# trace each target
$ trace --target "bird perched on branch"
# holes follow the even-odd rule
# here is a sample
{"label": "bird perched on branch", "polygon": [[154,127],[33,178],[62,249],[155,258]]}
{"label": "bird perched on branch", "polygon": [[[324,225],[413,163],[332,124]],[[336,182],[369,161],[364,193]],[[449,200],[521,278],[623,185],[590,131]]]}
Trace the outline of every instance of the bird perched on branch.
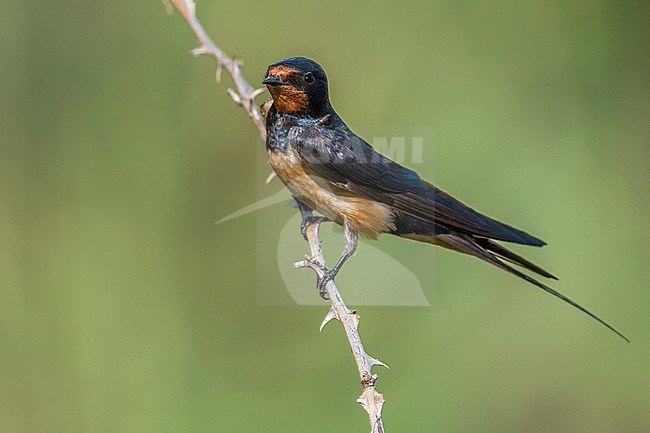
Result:
{"label": "bird perched on branch", "polygon": [[364,140],[352,132],[335,111],[329,101],[327,76],[321,66],[312,60],[302,57],[292,57],[270,65],[264,80],[273,100],[266,117],[267,147],[268,158],[276,174],[294,196],[303,214],[303,235],[307,225],[318,220],[310,211],[316,210],[330,220],[343,225],[346,240],[345,247],[338,263],[317,282],[322,297],[327,281],[334,278],[348,258],[355,252],[359,235],[373,239],[383,233],[437,245],[474,256],[523,279],[554,295],[590,316],[626,340],[620,332],[581,305],[506,263],[511,263],[548,278],[558,279],[548,272],[498,243],[502,241],[539,247],[546,244],[540,239],[475,211],[420,177],[417,173],[378,153]]}

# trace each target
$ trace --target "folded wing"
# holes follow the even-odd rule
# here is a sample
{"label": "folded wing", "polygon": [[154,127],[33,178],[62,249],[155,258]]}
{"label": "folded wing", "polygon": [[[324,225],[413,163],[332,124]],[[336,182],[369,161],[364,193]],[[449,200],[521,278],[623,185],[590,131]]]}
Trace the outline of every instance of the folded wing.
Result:
{"label": "folded wing", "polygon": [[290,144],[295,145],[305,162],[311,170],[328,181],[355,194],[387,204],[402,212],[424,220],[440,224],[469,235],[529,245],[539,246],[546,245],[543,241],[531,235],[484,215],[465,205],[448,194],[420,178],[417,173],[378,153],[367,143],[346,128],[329,128],[324,125],[301,126],[295,134],[290,134]]}

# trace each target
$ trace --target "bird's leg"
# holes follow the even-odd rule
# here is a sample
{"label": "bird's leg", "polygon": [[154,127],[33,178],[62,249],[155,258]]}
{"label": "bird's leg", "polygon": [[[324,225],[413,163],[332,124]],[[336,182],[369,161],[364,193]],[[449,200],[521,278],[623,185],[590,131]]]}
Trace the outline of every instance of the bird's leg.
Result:
{"label": "bird's leg", "polygon": [[294,199],[298,205],[299,210],[301,214],[301,225],[300,230],[302,235],[305,240],[307,240],[306,229],[312,224],[328,221],[330,220],[325,217],[318,217],[313,215],[313,210],[302,202],[296,197],[294,195]]}
{"label": "bird's leg", "polygon": [[330,281],[333,280],[347,260],[356,252],[358,240],[358,233],[350,228],[346,219],[343,224],[344,232],[345,244],[340,258],[334,267],[330,270],[325,269],[323,276],[318,278],[318,287],[320,296],[324,299],[328,299],[325,289],[326,284]]}

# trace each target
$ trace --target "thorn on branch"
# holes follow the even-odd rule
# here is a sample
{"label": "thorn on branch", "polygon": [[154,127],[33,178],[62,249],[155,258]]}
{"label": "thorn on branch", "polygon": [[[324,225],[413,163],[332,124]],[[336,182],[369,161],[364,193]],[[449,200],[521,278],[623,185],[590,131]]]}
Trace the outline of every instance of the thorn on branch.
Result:
{"label": "thorn on branch", "polygon": [[328,312],[320,326],[319,331],[322,332],[322,331],[327,324],[332,320],[339,320],[338,316],[335,310],[331,307]]}
{"label": "thorn on branch", "polygon": [[222,77],[223,67],[221,63],[219,62],[217,62],[215,77],[217,84],[221,83]]}
{"label": "thorn on branch", "polygon": [[272,171],[266,179],[264,183],[265,186],[268,186],[270,183],[277,175],[275,172],[276,171]]}
{"label": "thorn on branch", "polygon": [[266,91],[266,89],[264,88],[259,88],[255,90],[251,93],[251,100],[252,100],[259,95]]}
{"label": "thorn on branch", "polygon": [[209,54],[211,52],[203,45],[200,46],[190,51],[191,54],[196,57]]}
{"label": "thorn on branch", "polygon": [[238,106],[242,106],[243,105],[241,96],[234,90],[228,87],[227,92]]}
{"label": "thorn on branch", "polygon": [[377,365],[390,369],[390,367],[383,362],[371,356],[366,354],[367,360],[367,361],[371,367]]}

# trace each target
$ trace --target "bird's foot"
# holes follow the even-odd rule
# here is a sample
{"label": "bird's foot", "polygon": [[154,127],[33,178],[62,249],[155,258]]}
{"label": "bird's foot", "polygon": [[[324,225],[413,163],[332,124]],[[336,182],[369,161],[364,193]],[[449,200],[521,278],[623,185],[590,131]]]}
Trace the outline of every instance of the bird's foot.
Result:
{"label": "bird's foot", "polygon": [[327,217],[318,217],[311,215],[309,216],[303,216],[300,227],[300,231],[304,239],[307,240],[307,230],[310,225],[319,223],[323,222],[330,221]]}
{"label": "bird's foot", "polygon": [[330,298],[326,290],[326,286],[328,282],[333,281],[338,271],[333,270],[325,269],[323,275],[318,277],[317,281],[317,285],[319,292],[320,297],[325,300],[329,300]]}
{"label": "bird's foot", "polygon": [[320,296],[324,299],[328,299],[328,297],[325,288],[329,281],[333,281],[336,276],[348,259],[356,252],[358,237],[357,233],[351,229],[347,221],[344,222],[345,247],[339,260],[331,270],[323,266],[323,275],[318,278],[318,287]]}

